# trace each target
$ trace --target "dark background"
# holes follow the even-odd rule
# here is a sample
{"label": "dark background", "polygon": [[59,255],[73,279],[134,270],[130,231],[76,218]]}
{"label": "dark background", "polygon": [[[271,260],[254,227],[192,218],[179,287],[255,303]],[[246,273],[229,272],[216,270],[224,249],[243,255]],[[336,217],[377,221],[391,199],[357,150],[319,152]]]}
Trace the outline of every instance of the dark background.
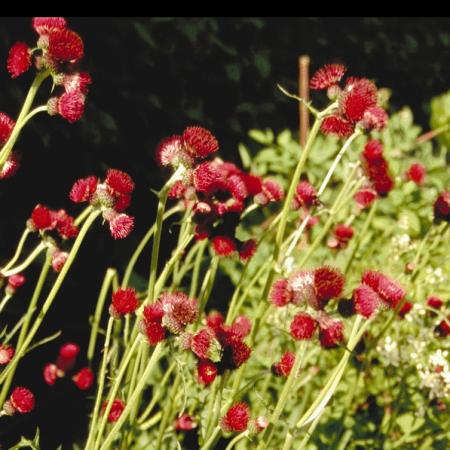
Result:
{"label": "dark background", "polygon": [[[109,166],[129,171],[138,186],[129,212],[136,217],[136,232],[124,241],[113,242],[108,231],[98,223],[90,233],[42,330],[41,337],[61,329],[64,333],[57,341],[35,351],[20,366],[15,383],[33,387],[38,397],[38,407],[30,417],[0,419],[0,442],[6,446],[18,441],[21,434],[33,434],[37,422],[41,429],[43,449],[54,449],[61,441],[68,445],[86,428],[89,409],[85,397],[90,395],[76,391],[69,379],[51,389],[42,382],[42,366],[54,359],[60,344],[68,340],[79,341],[85,353],[88,336],[88,316],[92,311],[107,266],[122,268],[142,235],[154,219],[154,198],[149,189],[161,187],[162,178],[153,161],[153,150],[162,137],[182,131],[186,125],[197,124],[210,128],[220,140],[222,156],[237,160],[237,142],[246,140],[249,128],[295,129],[297,125],[297,104],[282,97],[275,85],[279,82],[292,91],[296,91],[298,55],[307,53],[312,57],[312,71],[327,62],[344,62],[352,75],[373,78],[378,86],[392,88],[391,110],[407,105],[412,107],[416,120],[427,130],[429,99],[449,89],[450,22],[448,18],[154,18],[71,18],[68,24],[84,38],[86,56],[81,66],[92,74],[93,81],[84,118],[73,126],[58,117],[37,116],[22,134],[17,146],[23,154],[22,168],[12,180],[0,181],[0,262],[11,254],[33,208],[39,201],[53,208],[66,208],[74,215],[81,210],[70,203],[66,195],[75,179],[91,174],[102,175]],[[33,45],[36,39],[29,18],[1,18],[0,23],[0,86],[0,109],[15,118],[32,79],[31,72],[11,81],[5,67],[8,48],[19,39]],[[33,268],[26,273],[31,282],[16,297],[6,316],[7,321],[15,321],[23,311],[36,277]],[[48,98],[49,83],[41,89],[42,103]],[[145,260],[137,271],[146,278],[148,269]]]}

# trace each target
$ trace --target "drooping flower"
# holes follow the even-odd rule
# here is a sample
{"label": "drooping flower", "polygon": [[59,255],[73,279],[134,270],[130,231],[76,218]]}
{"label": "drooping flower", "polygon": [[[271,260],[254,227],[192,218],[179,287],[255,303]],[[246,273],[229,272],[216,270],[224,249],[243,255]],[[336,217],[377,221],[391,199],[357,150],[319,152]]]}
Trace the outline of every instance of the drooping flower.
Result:
{"label": "drooping flower", "polygon": [[283,376],[287,377],[290,373],[294,365],[295,361],[295,353],[288,351],[283,354],[278,362],[272,365],[272,371],[275,375],[279,376]]}
{"label": "drooping flower", "polygon": [[155,152],[155,157],[158,164],[162,167],[172,166],[175,170],[181,163],[188,168],[194,164],[193,158],[186,152],[182,136],[178,135],[173,135],[162,140],[158,145]]}
{"label": "drooping flower", "polygon": [[4,412],[8,415],[13,415],[16,413],[24,414],[29,413],[34,409],[35,405],[35,398],[33,393],[28,389],[24,387],[16,387],[12,392],[9,398],[5,403],[3,407]]}
{"label": "drooping flower", "polygon": [[94,382],[95,376],[93,372],[90,368],[86,367],[81,369],[72,377],[72,379],[77,387],[81,390],[87,390],[91,388]]}
{"label": "drooping flower", "polygon": [[6,344],[0,344],[0,366],[4,366],[8,364],[14,356],[15,352],[14,348],[10,345]]}
{"label": "drooping flower", "polygon": [[421,185],[423,184],[426,176],[426,170],[425,168],[422,164],[418,163],[413,163],[408,169],[406,173],[406,178],[420,186]]}
{"label": "drooping flower", "polygon": [[197,424],[193,416],[190,415],[186,413],[185,413],[180,416],[176,418],[175,422],[174,427],[176,431],[189,431],[196,428]]}
{"label": "drooping flower", "polygon": [[317,193],[316,189],[307,181],[301,181],[297,186],[295,192],[292,206],[294,210],[304,207],[308,208],[318,203]]}
{"label": "drooping flower", "polygon": [[346,71],[346,66],[339,64],[328,64],[316,71],[311,78],[310,83],[310,88],[316,90],[320,90],[327,89],[338,84],[344,75]]}
{"label": "drooping flower", "polygon": [[12,78],[16,78],[25,72],[30,68],[31,64],[31,53],[29,48],[27,44],[23,42],[18,42],[13,45],[9,51],[7,62],[7,69],[10,74]]}
{"label": "drooping flower", "polygon": [[311,339],[318,325],[316,320],[312,316],[307,313],[298,313],[294,318],[292,322],[290,327],[291,335],[297,340],[307,340]]}
{"label": "drooping flower", "polygon": [[48,40],[47,53],[51,61],[60,62],[66,62],[75,63],[84,57],[84,46],[81,37],[75,32],[67,28],[52,29],[48,34]]}
{"label": "drooping flower", "polygon": [[333,319],[325,314],[321,313],[318,318],[319,328],[319,339],[320,343],[323,348],[334,348],[345,339],[343,334],[344,326],[342,321]]}
{"label": "drooping flower", "polygon": [[277,182],[273,180],[267,179],[262,182],[262,183],[260,192],[255,195],[254,199],[255,203],[261,206],[264,206],[271,202],[277,202],[283,199],[284,193],[282,186]]}
{"label": "drooping flower", "polygon": [[250,411],[248,406],[245,402],[240,402],[230,407],[225,415],[220,419],[220,425],[223,430],[227,432],[240,432],[246,430],[247,428],[250,416]]}
{"label": "drooping flower", "polygon": [[109,311],[112,316],[116,318],[119,318],[127,314],[131,314],[137,309],[139,305],[139,301],[135,289],[131,288],[124,289],[120,289],[113,293],[112,298],[112,302]]}
{"label": "drooping flower", "polygon": [[[108,415],[108,422],[112,423],[117,422],[126,406],[124,402],[120,399],[116,399],[112,402],[110,411]],[[102,405],[101,412],[102,416],[104,414],[107,406],[108,401],[104,401]]]}

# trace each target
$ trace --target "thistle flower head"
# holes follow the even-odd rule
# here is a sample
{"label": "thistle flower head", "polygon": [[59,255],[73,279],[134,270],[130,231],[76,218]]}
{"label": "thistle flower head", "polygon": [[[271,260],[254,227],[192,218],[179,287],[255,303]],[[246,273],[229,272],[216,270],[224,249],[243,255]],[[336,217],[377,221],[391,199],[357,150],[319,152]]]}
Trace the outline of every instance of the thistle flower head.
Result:
{"label": "thistle flower head", "polygon": [[440,193],[436,199],[434,203],[434,217],[437,222],[442,221],[450,222],[450,191],[445,191]]}
{"label": "thistle flower head", "polygon": [[31,64],[31,53],[29,48],[27,44],[23,42],[16,42],[11,48],[8,55],[7,62],[7,69],[10,74],[12,78],[16,78],[25,72],[30,68]]}
{"label": "thistle flower head", "polygon": [[206,360],[207,359],[217,363],[220,359],[221,353],[221,347],[215,336],[213,330],[209,328],[205,328],[200,330],[191,337],[190,347],[195,354],[198,358]]}
{"label": "thistle flower head", "polygon": [[275,375],[287,377],[290,373],[294,365],[295,361],[295,353],[288,351],[283,354],[278,362],[272,366],[272,371]]}
{"label": "thistle flower head", "polygon": [[261,191],[255,195],[254,199],[255,203],[261,206],[264,206],[272,202],[277,202],[283,199],[284,193],[282,186],[278,182],[274,180],[267,179],[262,182]]}
{"label": "thistle flower head", "polygon": [[85,95],[87,94],[89,89],[89,85],[92,83],[92,79],[89,73],[85,72],[77,72],[73,73],[64,73],[62,80],[62,84],[66,92],[80,92]]}
{"label": "thistle flower head", "polygon": [[406,173],[406,178],[411,181],[412,181],[419,186],[423,184],[426,176],[426,170],[424,166],[420,163],[413,163],[408,169]]}
{"label": "thistle flower head", "polygon": [[15,352],[14,348],[10,345],[6,344],[0,344],[0,366],[3,366],[8,364],[14,356]]}
{"label": "thistle flower head", "polygon": [[8,139],[10,136],[15,125],[15,121],[12,119],[6,114],[2,112],[0,112],[0,144],[4,144]]}
{"label": "thistle flower head", "polygon": [[373,189],[369,187],[370,188],[365,188],[361,189],[354,195],[354,199],[357,204],[359,208],[363,209],[368,207],[374,202],[377,197],[377,192]]}
{"label": "thistle flower head", "polygon": [[123,171],[116,169],[108,169],[105,183],[110,187],[115,194],[131,194],[135,188],[135,184],[133,180],[129,174]]}
{"label": "thistle flower head", "polygon": [[328,64],[316,71],[311,78],[310,83],[310,88],[316,90],[320,90],[327,89],[338,84],[344,75],[347,69],[344,65],[338,64]]}
{"label": "thistle flower head", "polygon": [[328,242],[328,246],[332,248],[346,248],[349,242],[353,236],[354,232],[353,228],[344,224],[337,224],[333,231],[333,236]]}
{"label": "thistle flower head", "polygon": [[133,231],[134,227],[134,217],[128,215],[123,213],[115,213],[112,218],[109,219],[109,225],[111,236],[115,239],[124,239]]}
{"label": "thistle flower head", "polygon": [[379,308],[383,306],[383,302],[380,296],[369,286],[365,284],[362,284],[353,290],[353,298],[356,312],[364,317],[368,318],[372,316]]}
{"label": "thistle flower head", "polygon": [[317,196],[317,192],[313,186],[307,181],[301,181],[297,186],[295,192],[293,200],[293,204],[292,206],[294,210],[304,207],[308,208],[316,204],[318,200]]}
{"label": "thistle flower head", "polygon": [[340,109],[342,113],[350,122],[355,123],[363,119],[365,112],[370,108],[376,106],[377,102],[377,90],[375,85],[367,79],[350,78],[347,82],[345,89],[340,97],[339,104],[340,102]]}
{"label": "thistle flower head", "polygon": [[339,297],[343,292],[345,281],[345,277],[338,269],[328,266],[324,266],[314,270],[314,285],[318,301],[322,305],[326,304],[330,299]]}
{"label": "thistle flower head", "polygon": [[35,398],[33,393],[28,389],[24,387],[16,387],[12,392],[10,396],[8,402],[7,400],[3,406],[4,412],[9,415],[13,415],[16,413],[24,414],[29,413],[34,409],[35,405]]}
{"label": "thistle flower head", "polygon": [[[108,422],[112,423],[117,422],[126,406],[124,402],[120,399],[116,399],[112,402],[110,411],[108,417]],[[102,405],[101,412],[102,416],[104,414],[107,406],[108,401],[104,401]]]}
{"label": "thistle flower head", "polygon": [[450,335],[450,315],[437,324],[436,331],[437,332],[439,336],[444,338]]}
{"label": "thistle flower head", "polygon": [[321,313],[318,318],[319,328],[319,339],[320,343],[323,348],[333,348],[337,346],[341,342],[345,339],[343,334],[344,326],[342,321],[333,319],[325,314]]}
{"label": "thistle flower head", "polygon": [[184,131],[182,137],[186,149],[189,154],[195,158],[202,159],[217,151],[219,147],[218,141],[210,131],[202,127],[196,126],[189,126]]}
{"label": "thistle flower head", "polygon": [[388,120],[388,116],[385,110],[378,106],[373,106],[368,108],[364,112],[362,122],[362,126],[367,130],[382,130],[387,124]]}
{"label": "thistle flower head", "polygon": [[239,256],[241,260],[245,262],[251,259],[256,251],[257,247],[257,243],[255,239],[249,239],[239,245]]}
{"label": "thistle flower head", "polygon": [[362,277],[362,283],[363,283],[369,286],[390,306],[394,308],[403,300],[406,294],[405,290],[398,284],[380,272],[374,271],[366,271]]}
{"label": "thistle flower head", "polygon": [[76,203],[87,202],[91,201],[96,191],[98,183],[98,178],[94,176],[90,176],[86,178],[79,179],[75,182],[71,189],[69,196],[72,201]]}
{"label": "thistle flower head", "polygon": [[55,384],[57,379],[64,376],[64,372],[62,370],[58,368],[56,364],[50,363],[49,363],[44,366],[43,373],[43,375],[44,381],[47,385],[52,386]]}
{"label": "thistle flower head", "polygon": [[20,166],[20,162],[19,155],[16,153],[11,153],[8,157],[3,166],[0,170],[0,180],[10,178],[15,175],[18,170]]}
{"label": "thistle flower head", "polygon": [[216,311],[211,311],[206,317],[206,323],[208,327],[214,330],[215,330],[219,329],[224,322],[225,320],[224,316],[220,312]]}
{"label": "thistle flower head", "polygon": [[116,318],[119,318],[127,314],[133,313],[138,307],[139,303],[135,289],[131,288],[124,289],[120,289],[112,294],[112,302],[109,310],[111,315]]}
{"label": "thistle flower head", "polygon": [[47,51],[49,59],[56,62],[61,63],[69,62],[74,63],[83,58],[84,54],[84,46],[81,37],[75,32],[67,28],[52,29],[48,34],[48,41]]}
{"label": "thistle flower head", "polygon": [[296,315],[291,323],[290,330],[291,334],[295,340],[307,340],[311,339],[317,327],[317,322],[312,316],[307,313],[300,313]]}
{"label": "thistle flower head", "polygon": [[48,104],[48,111],[50,115],[59,114],[70,123],[73,123],[81,119],[82,115],[83,116],[85,104],[85,95],[78,91],[73,91],[71,92],[66,92],[56,99],[56,103],[51,97]]}
{"label": "thistle flower head", "polygon": [[194,165],[194,159],[190,154],[186,152],[182,136],[178,135],[173,135],[162,140],[158,145],[155,152],[155,157],[158,164],[162,167],[166,167],[170,166],[175,169],[181,164],[186,167],[190,167]]}
{"label": "thistle flower head", "polygon": [[72,379],[77,387],[81,390],[87,390],[93,386],[95,376],[93,372],[90,368],[86,367],[81,369],[72,377]]}
{"label": "thistle flower head", "polygon": [[321,131],[326,135],[335,135],[341,138],[347,137],[351,135],[354,129],[354,127],[352,123],[344,118],[336,115],[327,116],[323,121],[321,125]]}
{"label": "thistle flower head", "polygon": [[315,309],[319,308],[318,300],[314,283],[314,272],[310,270],[300,270],[292,273],[289,277],[289,288],[292,292],[290,301],[297,305],[307,304]]}
{"label": "thistle flower head", "polygon": [[212,239],[212,245],[214,250],[217,255],[222,256],[229,256],[237,250],[237,246],[234,238],[229,236],[217,236]]}
{"label": "thistle flower head", "polygon": [[32,26],[36,32],[40,35],[44,35],[48,34],[53,31],[66,29],[67,24],[66,20],[62,17],[34,17],[32,20]]}
{"label": "thistle flower head", "polygon": [[197,375],[198,381],[202,384],[206,386],[212,383],[215,379],[218,373],[217,367],[212,361],[206,360],[199,360],[197,366]]}
{"label": "thistle flower head", "polygon": [[275,281],[271,288],[269,295],[269,299],[274,305],[278,307],[282,307],[288,304],[291,300],[293,295],[290,283],[287,278],[282,278],[276,281]]}
{"label": "thistle flower head", "polygon": [[220,427],[226,432],[240,432],[246,430],[247,428],[250,416],[250,409],[246,403],[240,402],[230,407],[225,415],[221,418],[220,423]]}

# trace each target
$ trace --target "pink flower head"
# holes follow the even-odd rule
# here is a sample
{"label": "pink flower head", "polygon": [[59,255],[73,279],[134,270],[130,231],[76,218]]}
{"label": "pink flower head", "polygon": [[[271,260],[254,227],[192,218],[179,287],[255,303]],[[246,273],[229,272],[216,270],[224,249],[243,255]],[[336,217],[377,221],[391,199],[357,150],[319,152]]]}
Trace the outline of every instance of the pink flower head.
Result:
{"label": "pink flower head", "polygon": [[275,375],[279,376],[283,376],[287,377],[290,373],[294,365],[295,361],[295,353],[288,351],[283,354],[278,362],[272,366],[272,371]]}
{"label": "pink flower head", "polygon": [[295,193],[292,206],[294,210],[304,207],[308,208],[316,204],[317,204],[318,200],[317,196],[317,192],[313,186],[307,181],[302,181],[297,185]]}
{"label": "pink flower head", "polygon": [[218,373],[217,367],[212,361],[206,360],[199,360],[197,366],[197,375],[198,381],[202,384],[206,386],[212,383],[215,379]]}
{"label": "pink flower head", "polygon": [[116,318],[119,318],[127,314],[131,314],[138,308],[139,304],[136,291],[132,288],[127,288],[125,289],[120,289],[113,293],[112,298],[112,302],[109,310],[111,315]]}
{"label": "pink flower head", "polygon": [[219,147],[218,141],[210,131],[204,128],[197,126],[191,126],[184,130],[182,137],[184,143],[187,151],[192,157],[202,159],[217,151]]}
{"label": "pink flower head", "polygon": [[377,193],[374,189],[370,188],[364,188],[360,190],[354,195],[354,199],[357,204],[359,208],[363,209],[368,207],[374,202],[377,197]]}
{"label": "pink flower head", "polygon": [[215,330],[219,329],[222,324],[224,324],[225,319],[224,318],[224,317],[220,312],[216,311],[212,311],[207,315],[206,319],[206,323],[208,327],[214,330]]}
{"label": "pink flower head", "polygon": [[339,224],[335,226],[333,232],[333,236],[328,242],[328,246],[332,248],[346,248],[349,242],[353,236],[354,232],[353,228],[344,224]]}
{"label": "pink flower head", "polygon": [[66,62],[75,63],[84,57],[84,46],[81,37],[75,32],[66,28],[53,29],[48,35],[48,47],[47,49],[48,55],[51,61],[60,62]]}
{"label": "pink flower head", "polygon": [[0,144],[4,144],[9,138],[15,125],[15,121],[12,119],[6,114],[2,112],[0,112]]}
{"label": "pink flower head", "polygon": [[0,366],[3,366],[8,364],[14,356],[15,352],[14,348],[11,346],[7,344],[0,344]]}
{"label": "pink flower head", "polygon": [[56,112],[52,104],[52,99],[49,100],[49,113],[50,115],[58,113],[71,124],[81,119],[82,115],[83,116],[85,104],[85,95],[78,91],[74,91],[72,92],[65,92],[57,99]]}
{"label": "pink flower head", "polygon": [[363,115],[362,124],[365,129],[370,130],[382,130],[386,125],[388,121],[388,116],[385,110],[378,106],[373,106],[366,109]]}
{"label": "pink flower head", "polygon": [[239,250],[239,256],[241,260],[245,262],[251,259],[256,251],[257,247],[257,243],[255,239],[249,239],[241,244]]}
{"label": "pink flower head", "polygon": [[62,377],[64,376],[64,372],[60,369],[58,368],[56,364],[51,363],[47,363],[49,364],[46,364],[43,370],[43,376],[45,383],[49,385],[49,386],[53,386],[56,382],[57,379]]}
{"label": "pink flower head", "polygon": [[225,416],[220,419],[220,425],[223,430],[227,432],[240,432],[246,430],[247,428],[250,416],[250,411],[248,406],[246,403],[240,402],[230,407]]}
{"label": "pink flower head", "polygon": [[67,24],[66,20],[61,17],[34,17],[32,20],[32,25],[35,31],[40,35],[45,35],[57,30],[61,30],[66,28]]}
{"label": "pink flower head", "polygon": [[175,419],[175,422],[174,427],[176,431],[189,431],[196,428],[197,424],[192,416],[186,413],[185,413]]}
{"label": "pink flower head", "polygon": [[326,135],[332,134],[337,136],[343,138],[347,137],[351,135],[354,129],[354,125],[349,121],[339,116],[335,115],[327,116],[323,121],[321,125],[321,131]]}
{"label": "pink flower head", "polygon": [[19,273],[8,277],[7,288],[13,291],[23,286],[26,281],[26,277],[23,275]]}
{"label": "pink flower head", "polygon": [[[124,402],[120,399],[116,399],[112,402],[110,411],[108,417],[108,422],[112,423],[117,422],[126,406]],[[107,406],[107,401],[103,402],[100,414],[104,414],[105,411]]]}
{"label": "pink flower head", "polygon": [[94,176],[90,176],[86,178],[79,179],[75,182],[71,189],[69,196],[72,201],[76,203],[86,202],[91,201],[95,192],[97,187],[98,181],[97,177]]}
{"label": "pink flower head", "polygon": [[406,178],[420,186],[421,185],[423,184],[426,176],[426,170],[424,166],[420,163],[413,163],[409,168],[406,173]]}
{"label": "pink flower head", "polygon": [[34,209],[31,215],[30,223],[32,227],[36,230],[44,231],[53,229],[55,225],[51,212],[48,208],[42,205],[38,204]]}
{"label": "pink flower head", "polygon": [[444,303],[439,297],[433,296],[429,296],[426,302],[427,306],[428,306],[435,309],[441,309]]}
{"label": "pink flower head", "polygon": [[31,53],[29,48],[27,44],[23,42],[18,42],[12,46],[9,52],[7,62],[7,69],[10,74],[12,78],[16,78],[25,72],[30,68],[31,64]]}
{"label": "pink flower head", "polygon": [[72,378],[72,379],[77,387],[81,390],[87,390],[91,388],[94,382],[95,375],[91,369],[87,367],[80,369]]}
{"label": "pink flower head", "polygon": [[35,405],[35,398],[32,392],[28,389],[24,387],[16,387],[13,391],[9,399],[3,406],[4,412],[9,415],[13,415],[16,413],[24,414],[29,413],[34,409]]}
{"label": "pink flower head", "polygon": [[439,222],[439,221],[444,220],[442,221],[450,222],[450,191],[445,191],[440,193],[435,201],[434,206],[434,216],[435,220]]}
{"label": "pink flower head", "polygon": [[390,306],[394,308],[403,300],[406,294],[405,290],[399,285],[395,282],[386,276],[379,272],[373,271],[366,271],[362,277],[362,283],[363,283],[369,286]]}
{"label": "pink flower head", "polygon": [[109,220],[109,225],[111,236],[115,239],[124,239],[133,231],[134,227],[134,217],[128,215],[123,213],[115,213]]}
{"label": "pink flower head", "polygon": [[340,108],[343,115],[352,123],[358,122],[363,119],[365,112],[370,108],[376,106],[377,102],[377,90],[374,84],[367,79],[363,78],[359,79],[355,78],[350,78],[347,82],[345,89],[340,98]]}
{"label": "pink flower head", "polygon": [[234,238],[227,236],[217,236],[212,239],[212,245],[214,250],[217,255],[222,256],[228,256],[235,252],[237,248]]}
{"label": "pink flower head", "polygon": [[19,157],[17,153],[11,153],[8,157],[3,166],[0,170],[0,180],[10,178],[15,175],[18,170],[20,166],[20,162]]}
{"label": "pink flower head", "polygon": [[194,162],[193,158],[186,152],[182,136],[178,135],[173,135],[161,141],[158,145],[155,152],[155,157],[158,164],[162,167],[166,167],[170,166],[176,169],[181,164],[188,167],[192,166]]}
{"label": "pink flower head", "polygon": [[279,183],[273,180],[268,179],[263,181],[261,188],[261,192],[257,193],[254,198],[255,203],[259,205],[264,206],[271,202],[277,202],[283,199],[284,195],[283,189]]}
{"label": "pink flower head", "polygon": [[80,347],[76,343],[68,342],[70,343],[63,344],[60,348],[58,357],[56,363],[57,367],[63,372],[66,372],[73,368],[74,364],[75,366],[77,356],[80,351]]}
{"label": "pink flower head", "polygon": [[74,72],[76,73],[64,74],[62,81],[62,83],[66,92],[80,92],[85,95],[87,94],[89,89],[89,85],[92,83],[92,79],[89,73],[85,72]]}
{"label": "pink flower head", "polygon": [[239,315],[234,321],[230,328],[231,333],[241,339],[242,339],[249,335],[252,327],[252,324],[249,318],[244,315]]}
{"label": "pink flower head", "polygon": [[60,272],[62,269],[69,255],[67,252],[56,250],[52,255],[52,262],[51,260],[52,267],[55,272]]}
{"label": "pink flower head", "polygon": [[331,299],[340,297],[343,291],[345,283],[345,277],[338,269],[328,266],[324,266],[314,270],[314,284],[318,301],[321,306],[323,306]]}
{"label": "pink flower head", "polygon": [[368,318],[372,316],[379,308],[383,306],[383,301],[379,295],[372,288],[365,284],[362,284],[353,291],[353,296],[355,308],[356,312],[364,317]]}
{"label": "pink flower head", "polygon": [[339,320],[335,320],[324,314],[323,314],[318,317],[319,327],[319,337],[320,343],[323,348],[335,348],[338,344],[344,340],[343,330],[344,328],[343,323]]}
{"label": "pink flower head", "polygon": [[220,360],[220,353],[221,349],[220,345],[217,340],[213,331],[209,328],[205,328],[200,330],[192,336],[190,346],[193,352],[201,359],[208,359],[216,362]]}
{"label": "pink flower head", "polygon": [[198,305],[196,299],[190,299],[184,292],[166,292],[161,295],[159,300],[162,306],[164,313],[162,320],[162,324],[171,332],[175,334],[181,333],[188,324],[195,322],[198,315]]}
{"label": "pink flower head", "polygon": [[317,327],[317,321],[310,315],[306,313],[298,313],[294,318],[291,324],[290,329],[292,335],[294,339],[299,340],[307,340],[311,339]]}
{"label": "pink flower head", "polygon": [[131,194],[135,188],[135,184],[133,180],[129,174],[123,171],[116,169],[108,169],[107,176],[105,181],[108,186],[117,194]]}
{"label": "pink flower head", "polygon": [[300,270],[292,273],[289,277],[289,287],[292,293],[290,301],[297,305],[307,304],[315,309],[321,308],[318,302],[314,280],[314,272],[310,270]]}
{"label": "pink flower head", "polygon": [[288,304],[292,299],[293,293],[288,279],[282,278],[273,283],[269,295],[269,299],[274,305],[278,307],[282,307]]}
{"label": "pink flower head", "polygon": [[337,85],[344,75],[347,69],[344,65],[338,64],[328,64],[323,67],[315,72],[310,81],[310,88],[316,90],[322,90]]}

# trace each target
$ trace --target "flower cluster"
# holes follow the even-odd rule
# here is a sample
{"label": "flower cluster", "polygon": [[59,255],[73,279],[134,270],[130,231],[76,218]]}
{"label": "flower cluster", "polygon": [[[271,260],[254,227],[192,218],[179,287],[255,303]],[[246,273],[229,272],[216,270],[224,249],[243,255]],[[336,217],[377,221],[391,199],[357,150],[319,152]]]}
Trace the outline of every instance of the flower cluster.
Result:
{"label": "flower cluster", "polygon": [[169,167],[176,169],[182,168],[182,179],[176,180],[169,193],[169,198],[183,200],[185,204],[193,209],[193,220],[196,225],[196,239],[210,239],[214,250],[218,255],[227,256],[237,251],[243,261],[250,259],[256,249],[256,242],[251,239],[243,242],[236,238],[236,229],[240,221],[240,217],[246,206],[250,204],[252,200],[259,205],[266,205],[271,202],[279,201],[283,196],[283,189],[273,180],[263,180],[259,177],[243,171],[234,164],[217,158],[205,161],[209,157],[217,151],[219,147],[218,141],[210,131],[198,126],[192,126],[185,129],[182,135],[177,135],[164,139],[156,149],[156,160],[163,167]]}
{"label": "flower cluster", "polygon": [[[367,318],[371,317],[379,309],[383,307],[388,307],[394,309],[403,301],[406,295],[406,291],[394,281],[383,274],[375,271],[367,271],[362,275],[361,283],[353,292],[353,298],[355,310],[357,313]],[[406,310],[403,312],[406,314]]]}
{"label": "flower cluster", "polygon": [[334,134],[340,137],[348,137],[354,132],[356,127],[360,127],[364,130],[379,130],[385,127],[388,117],[385,111],[378,103],[378,96],[377,89],[374,83],[365,78],[348,77],[343,87],[339,85],[346,71],[345,66],[338,64],[329,64],[318,70],[311,78],[310,85],[311,89],[320,90],[327,90],[328,97],[337,103],[336,111],[331,115],[325,118],[321,126],[322,131],[326,134]]}
{"label": "flower cluster", "polygon": [[143,315],[143,319],[141,323],[141,328],[147,339],[150,345],[155,345],[165,339],[167,332],[177,335],[181,334],[187,325],[195,322],[198,316],[198,307],[197,300],[189,298],[185,293],[181,292],[162,293],[157,301],[150,305],[144,307]]}
{"label": "flower cluster", "polygon": [[109,224],[111,235],[114,239],[122,239],[128,236],[134,228],[134,217],[128,215],[123,212],[127,209],[131,201],[131,195],[135,186],[134,182],[130,176],[125,172],[115,169],[108,169],[105,181],[101,182],[95,176],[91,176],[77,180],[71,189],[69,196],[72,201],[76,203],[89,202],[93,207],[101,209],[103,217]]}
{"label": "flower cluster", "polygon": [[383,148],[381,142],[374,140],[370,140],[365,146],[362,156],[365,173],[369,179],[374,190],[376,191],[378,195],[383,196],[387,195],[394,187],[394,181],[389,172],[389,165],[383,154]]}
{"label": "flower cluster", "polygon": [[233,370],[238,368],[247,361],[251,353],[251,349],[244,341],[245,337],[251,332],[251,322],[246,316],[240,316],[230,325],[225,325],[223,316],[219,313],[215,312],[211,312],[206,319],[206,326],[198,331],[194,334],[188,333],[184,333],[181,337],[181,344],[183,348],[189,349],[195,354],[198,359],[197,368],[197,377],[200,383],[204,385],[208,385],[215,379],[218,374],[222,374],[226,370]]}
{"label": "flower cluster", "polygon": [[[43,376],[45,383],[51,386],[55,385],[58,378],[62,378],[73,369],[76,363],[77,357],[80,351],[78,344],[69,342],[61,346],[55,363],[50,363],[46,364],[43,370]],[[87,390],[92,387],[95,377],[93,371],[87,367],[83,367],[72,376],[72,380],[79,390]]]}
{"label": "flower cluster", "polygon": [[56,210],[52,210],[45,206],[38,204],[33,210],[30,218],[27,223],[28,228],[32,231],[38,231],[42,232],[55,230],[62,239],[71,239],[77,236],[79,231],[77,226],[75,225],[75,221],[73,217],[69,215],[64,209]]}

